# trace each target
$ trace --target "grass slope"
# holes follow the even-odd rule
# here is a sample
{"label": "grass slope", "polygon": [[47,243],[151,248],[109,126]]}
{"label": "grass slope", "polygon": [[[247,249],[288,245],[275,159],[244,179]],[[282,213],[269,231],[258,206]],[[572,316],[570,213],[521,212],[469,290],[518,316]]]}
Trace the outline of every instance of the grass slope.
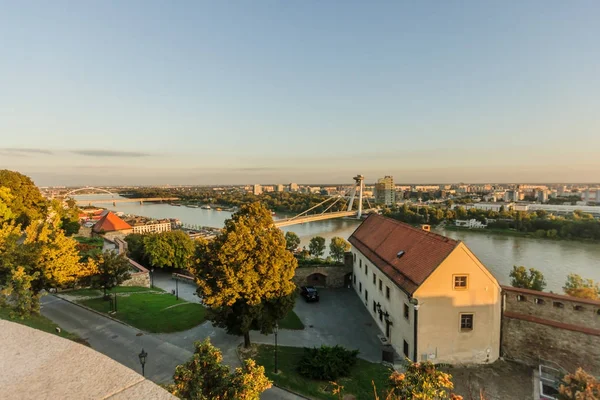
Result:
{"label": "grass slope", "polygon": [[[157,287],[150,289],[151,288],[132,286],[117,286],[108,291],[107,293],[122,293],[145,292],[163,292],[165,291]],[[89,297],[98,296],[102,296],[104,290],[100,289],[93,289],[90,288],[86,289],[82,289],[63,291],[59,293],[71,296]]]}
{"label": "grass slope", "polygon": [[[257,353],[249,356],[260,365],[264,366],[266,374],[273,382],[280,386],[315,399],[338,399],[337,395],[331,395],[332,386],[329,382],[313,380],[299,375],[296,369],[297,365],[303,354],[304,348],[278,346],[278,374],[274,374],[274,346],[268,345],[256,345]],[[392,372],[390,369],[380,364],[371,363],[359,358],[349,378],[340,378],[337,383],[344,387],[343,395],[351,394],[358,399],[374,399],[372,382],[373,380],[380,394],[384,392],[388,379]]]}
{"label": "grass slope", "polygon": [[304,325],[300,319],[292,309],[282,320],[279,321],[279,329],[300,330],[304,330]]}
{"label": "grass slope", "polygon": [[17,323],[62,337],[68,339],[76,341],[80,343],[86,343],[76,335],[63,330],[58,334],[55,328],[59,326],[49,319],[41,315],[33,315],[22,319],[18,317],[12,319],[10,316],[11,309],[6,307],[0,307],[0,319],[1,319]]}
{"label": "grass slope", "polygon": [[[178,300],[170,294],[150,293],[132,293],[126,296],[117,296],[117,313],[112,316],[144,331],[155,333],[165,333],[183,331],[194,327],[205,321],[206,309],[200,304],[190,303],[180,299]],[[110,302],[99,298],[80,301],[80,303],[95,310],[105,313],[110,312]]]}

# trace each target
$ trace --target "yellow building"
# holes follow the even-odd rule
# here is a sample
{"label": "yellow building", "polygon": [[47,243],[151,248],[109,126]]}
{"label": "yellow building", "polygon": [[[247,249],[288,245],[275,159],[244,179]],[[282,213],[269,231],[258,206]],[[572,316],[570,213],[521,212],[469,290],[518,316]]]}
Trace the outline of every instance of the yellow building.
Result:
{"label": "yellow building", "polygon": [[353,286],[385,337],[385,341],[395,348],[397,353],[416,361],[430,360],[435,363],[480,363],[493,362],[499,357],[501,310],[501,290],[497,281],[464,243],[430,232],[427,226],[421,229],[372,213],[350,237],[353,257]]}

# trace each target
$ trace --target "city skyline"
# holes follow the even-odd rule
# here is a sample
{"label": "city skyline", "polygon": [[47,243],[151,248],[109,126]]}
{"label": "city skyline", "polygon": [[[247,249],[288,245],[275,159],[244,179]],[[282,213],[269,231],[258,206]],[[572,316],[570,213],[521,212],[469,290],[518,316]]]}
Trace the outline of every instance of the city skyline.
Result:
{"label": "city skyline", "polygon": [[599,44],[600,26],[595,22],[600,6],[594,2],[531,1],[524,4],[485,4],[470,2],[463,6],[401,3],[343,3],[239,4],[182,2],[168,5],[158,2],[99,3],[39,2],[8,4],[0,17],[0,35],[8,39],[1,54],[12,62],[0,64],[0,133],[0,167],[26,173],[40,185],[90,185],[235,184],[273,182],[348,182],[358,172],[371,181],[391,174],[397,182],[440,183],[475,182],[595,182],[599,181],[600,116]]}

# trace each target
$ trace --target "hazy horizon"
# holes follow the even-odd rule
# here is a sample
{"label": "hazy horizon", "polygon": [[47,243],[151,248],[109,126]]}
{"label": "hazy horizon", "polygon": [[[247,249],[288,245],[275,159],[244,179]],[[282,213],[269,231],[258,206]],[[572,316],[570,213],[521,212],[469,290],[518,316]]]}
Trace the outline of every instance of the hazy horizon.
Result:
{"label": "hazy horizon", "polygon": [[0,33],[4,63],[0,63],[0,167],[28,174],[39,186],[104,185],[219,185],[276,182],[351,182],[354,175],[361,172],[369,182],[390,174],[398,182],[437,183],[478,182],[598,182],[600,178],[600,57],[599,2],[528,1],[524,3],[476,2],[431,4],[408,2],[334,2],[240,3],[183,1],[175,3],[134,0],[126,2],[23,1],[6,4],[0,17]]}

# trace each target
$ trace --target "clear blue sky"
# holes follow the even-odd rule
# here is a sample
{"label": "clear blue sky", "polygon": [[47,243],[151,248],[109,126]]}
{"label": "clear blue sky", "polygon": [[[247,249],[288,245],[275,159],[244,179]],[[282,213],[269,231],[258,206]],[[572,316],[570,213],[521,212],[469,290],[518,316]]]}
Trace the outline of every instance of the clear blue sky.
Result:
{"label": "clear blue sky", "polygon": [[350,182],[352,174],[363,173],[369,182],[389,173],[399,182],[600,181],[600,1],[585,1],[337,1],[55,1],[4,1],[0,17],[0,168],[16,169],[32,176],[38,184],[116,184],[300,182]]}

